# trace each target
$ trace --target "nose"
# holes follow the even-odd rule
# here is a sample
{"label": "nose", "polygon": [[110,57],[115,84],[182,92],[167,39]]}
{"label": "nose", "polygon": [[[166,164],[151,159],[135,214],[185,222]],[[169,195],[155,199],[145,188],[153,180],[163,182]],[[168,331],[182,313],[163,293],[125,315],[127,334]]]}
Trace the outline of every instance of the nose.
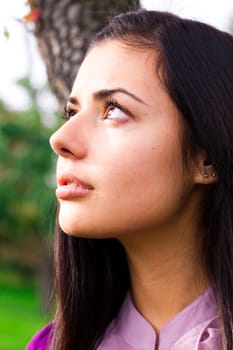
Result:
{"label": "nose", "polygon": [[76,159],[85,158],[87,151],[86,143],[84,141],[85,135],[84,137],[85,131],[84,126],[78,126],[74,116],[73,118],[68,121],[59,128],[50,138],[50,143],[51,147],[55,153],[59,156],[66,158],[71,158]]}

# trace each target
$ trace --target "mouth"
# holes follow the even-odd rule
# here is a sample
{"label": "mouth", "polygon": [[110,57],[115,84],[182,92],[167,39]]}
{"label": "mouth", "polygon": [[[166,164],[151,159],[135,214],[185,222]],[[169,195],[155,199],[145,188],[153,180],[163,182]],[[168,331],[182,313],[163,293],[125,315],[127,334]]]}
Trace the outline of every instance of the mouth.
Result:
{"label": "mouth", "polygon": [[66,199],[79,198],[85,196],[93,190],[95,190],[93,186],[89,184],[84,182],[77,177],[71,174],[63,174],[63,175],[57,177],[57,185],[56,196],[60,199]]}

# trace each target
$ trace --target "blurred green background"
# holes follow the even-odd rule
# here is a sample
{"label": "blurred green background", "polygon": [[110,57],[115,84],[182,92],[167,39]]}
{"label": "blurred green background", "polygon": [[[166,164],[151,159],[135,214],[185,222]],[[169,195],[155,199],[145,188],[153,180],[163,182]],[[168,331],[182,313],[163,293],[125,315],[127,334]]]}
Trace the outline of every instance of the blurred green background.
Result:
{"label": "blurred green background", "polygon": [[41,301],[35,284],[33,281],[24,279],[20,272],[17,272],[18,268],[14,271],[11,266],[3,268],[1,266],[0,275],[0,310],[1,308],[0,318],[1,338],[0,343],[1,349],[8,350],[24,349],[29,340],[35,332],[39,330],[43,325],[49,322],[50,316],[43,313],[41,309]]}
{"label": "blurred green background", "polygon": [[48,144],[49,137],[57,126],[59,118],[53,118],[53,128],[45,120],[37,101],[43,89],[33,88],[29,78],[23,78],[16,83],[28,94],[28,108],[19,112],[13,111],[0,100],[0,235],[0,350],[15,350],[24,349],[30,338],[53,317],[53,282],[54,278],[52,270],[53,250],[53,235],[56,206],[54,191],[54,172],[55,158]]}

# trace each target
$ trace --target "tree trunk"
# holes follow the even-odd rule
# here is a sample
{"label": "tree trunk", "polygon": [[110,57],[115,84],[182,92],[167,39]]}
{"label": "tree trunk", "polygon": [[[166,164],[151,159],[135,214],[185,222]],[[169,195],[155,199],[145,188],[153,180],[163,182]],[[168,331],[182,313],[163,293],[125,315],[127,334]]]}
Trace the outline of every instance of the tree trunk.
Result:
{"label": "tree trunk", "polygon": [[40,16],[35,27],[35,34],[37,38],[41,55],[46,65],[49,82],[52,90],[58,99],[60,106],[64,106],[81,62],[84,56],[90,42],[95,33],[101,29],[107,22],[108,16],[140,7],[139,6],[139,0],[114,0],[58,0],[34,0],[30,2],[39,10]]}

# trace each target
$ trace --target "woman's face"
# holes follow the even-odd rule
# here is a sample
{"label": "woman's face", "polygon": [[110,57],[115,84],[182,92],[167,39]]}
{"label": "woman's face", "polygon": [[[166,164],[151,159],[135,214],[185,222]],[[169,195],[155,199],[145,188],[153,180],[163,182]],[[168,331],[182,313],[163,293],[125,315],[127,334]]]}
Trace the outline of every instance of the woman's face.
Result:
{"label": "woman's face", "polygon": [[57,170],[57,181],[58,187],[56,192],[60,205],[59,221],[63,230],[72,235],[86,237],[119,237],[124,234],[155,232],[167,226],[175,228],[176,223],[184,216],[193,195],[195,167],[190,165],[190,171],[184,170],[181,147],[182,137],[182,121],[178,112],[155,73],[155,58],[151,51],[134,49],[116,41],[110,40],[96,45],[88,54],[81,66],[74,84],[67,107],[67,113],[71,117],[51,138],[51,146],[58,155]]}

